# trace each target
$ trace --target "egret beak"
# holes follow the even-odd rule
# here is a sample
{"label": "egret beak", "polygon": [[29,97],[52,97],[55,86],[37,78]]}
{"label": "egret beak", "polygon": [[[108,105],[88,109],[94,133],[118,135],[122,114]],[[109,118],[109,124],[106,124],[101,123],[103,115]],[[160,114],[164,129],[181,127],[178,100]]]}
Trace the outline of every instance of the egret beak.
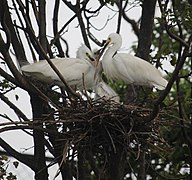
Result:
{"label": "egret beak", "polygon": [[103,49],[100,49],[94,53],[96,57],[95,71],[94,78],[96,81],[96,78],[99,72],[100,64],[99,66],[100,63],[99,62],[100,58],[102,55],[101,56],[100,51]]}
{"label": "egret beak", "polygon": [[110,40],[103,40],[102,45],[105,46],[96,52],[96,53],[99,52],[97,57],[96,60],[96,70],[94,75],[94,79],[96,79],[96,77],[99,72],[100,65],[99,61],[105,50],[108,46],[110,44]]}
{"label": "egret beak", "polygon": [[110,44],[110,40],[103,40],[102,44],[105,46],[100,50],[100,53],[98,59],[100,59],[100,58],[103,54],[105,50],[108,46]]}

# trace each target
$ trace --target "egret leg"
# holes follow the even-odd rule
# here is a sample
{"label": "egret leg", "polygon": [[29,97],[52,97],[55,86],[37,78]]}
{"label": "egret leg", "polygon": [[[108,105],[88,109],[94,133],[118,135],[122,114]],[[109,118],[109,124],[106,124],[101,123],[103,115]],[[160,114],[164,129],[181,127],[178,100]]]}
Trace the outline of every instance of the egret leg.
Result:
{"label": "egret leg", "polygon": [[142,85],[141,88],[143,94],[142,105],[148,101],[150,100],[149,94],[152,92],[152,89],[147,89],[149,88],[145,89],[144,89]]}
{"label": "egret leg", "polygon": [[136,93],[135,88],[133,84],[131,84],[132,90],[133,90],[133,94],[135,99],[137,98],[137,91]]}

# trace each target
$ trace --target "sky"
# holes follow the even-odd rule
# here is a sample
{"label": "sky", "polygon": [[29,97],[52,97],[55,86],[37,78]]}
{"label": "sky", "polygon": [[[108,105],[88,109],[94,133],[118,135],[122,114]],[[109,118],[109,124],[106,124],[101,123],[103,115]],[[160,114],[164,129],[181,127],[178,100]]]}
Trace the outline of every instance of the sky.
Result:
{"label": "sky", "polygon": [[[105,25],[105,21],[109,18],[113,17],[109,22],[104,30],[100,31],[93,30],[94,35],[99,38],[100,41],[107,38],[109,34],[116,31],[117,18],[118,16],[116,7],[107,7],[102,9],[99,16],[94,18],[93,23],[97,28],[101,28]],[[10,144],[18,151],[24,153],[33,153],[33,147],[32,149],[33,143],[32,138],[21,131],[8,131],[10,132],[1,133],[1,137]],[[29,119],[33,118],[32,117],[31,109],[29,99],[27,92],[19,88],[15,88],[17,89],[12,91],[8,93],[7,92],[7,96],[11,102],[12,102],[20,109],[24,112]],[[70,25],[64,35],[65,39],[69,42],[69,53],[70,57],[76,57],[76,51],[83,41],[79,28],[77,28],[78,24],[76,19]],[[125,52],[130,53],[131,46],[135,43],[137,39],[131,29],[131,26],[122,19],[122,27],[120,33],[122,36],[123,42],[121,50]],[[47,1],[47,31],[49,36],[52,36],[52,27],[53,1]],[[74,15],[72,11],[68,10],[67,11],[63,4],[59,12],[59,30],[64,23]],[[23,175],[22,171],[24,167],[21,164],[19,168],[15,171],[13,167],[9,167],[11,171],[15,172],[19,180],[26,179],[26,176],[28,176],[28,179],[34,179],[31,171],[27,169],[26,174],[28,175]],[[11,118],[16,120],[18,119],[14,112],[5,104],[0,100],[1,114],[7,114]],[[127,13],[130,18],[138,20],[139,16],[140,18],[141,11],[140,7],[136,7],[127,10]],[[89,4],[90,8],[93,10],[97,7],[98,3],[94,0],[91,0]],[[52,179],[56,172],[57,168],[55,166],[51,171],[51,175],[50,179]],[[91,44],[92,49],[97,48],[97,47],[92,41]],[[32,63],[32,57],[29,56],[29,62]],[[0,66],[6,69],[2,63]],[[111,9],[114,11],[111,14]],[[61,178],[56,178],[58,180]],[[16,97],[20,97],[17,99]],[[14,12],[13,15],[14,18]],[[13,159],[10,160],[13,161]]]}

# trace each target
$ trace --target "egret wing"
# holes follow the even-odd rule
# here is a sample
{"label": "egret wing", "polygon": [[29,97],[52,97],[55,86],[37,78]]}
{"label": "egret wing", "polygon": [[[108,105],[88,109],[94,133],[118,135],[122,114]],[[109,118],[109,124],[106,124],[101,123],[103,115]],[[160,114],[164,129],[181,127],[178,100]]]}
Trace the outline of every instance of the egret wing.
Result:
{"label": "egret wing", "polygon": [[[68,83],[72,86],[73,85],[82,86],[79,88],[82,88],[83,84],[83,76],[85,80],[86,81],[93,81],[94,74],[94,72],[92,76],[90,72],[94,70],[94,68],[88,61],[75,58],[59,58],[57,59],[51,59],[52,62],[63,76]],[[23,66],[21,69],[24,73],[30,76],[34,76],[36,79],[48,82],[55,81],[59,82],[61,81],[60,79],[51,67],[46,60],[42,60],[42,61],[28,65]]]}
{"label": "egret wing", "polygon": [[126,72],[126,76],[133,81],[134,84],[141,85],[155,86],[156,87],[160,90],[164,89],[165,88],[167,84],[167,80],[164,79],[161,74],[159,70],[154,67],[153,65],[146,61],[138,57],[127,54],[121,53],[117,55],[120,57],[125,70],[124,71],[120,69],[118,70],[122,72]]}
{"label": "egret wing", "polygon": [[119,78],[116,79],[120,79],[128,83],[129,84],[133,83],[134,81],[134,80],[131,75],[130,72],[132,71],[130,65],[129,67],[127,59],[122,56],[120,55],[122,54],[116,54],[113,58],[113,62],[115,67],[117,70],[117,74],[115,75]]}
{"label": "egret wing", "polygon": [[[81,89],[82,89],[84,85],[83,85],[84,83],[86,87],[91,88],[89,87],[93,85],[91,85],[94,81],[94,67],[87,61],[79,59],[74,59],[69,62],[66,62],[59,66],[58,65],[58,69],[69,84],[70,85],[72,86],[75,85]],[[57,64],[55,64],[56,66],[57,68]]]}

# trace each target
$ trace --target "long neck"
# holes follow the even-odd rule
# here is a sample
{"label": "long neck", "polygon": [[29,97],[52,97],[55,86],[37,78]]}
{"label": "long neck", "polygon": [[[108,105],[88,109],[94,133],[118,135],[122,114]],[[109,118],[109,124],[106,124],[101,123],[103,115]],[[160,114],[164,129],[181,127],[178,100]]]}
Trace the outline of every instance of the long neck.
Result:
{"label": "long neck", "polygon": [[115,68],[114,65],[113,56],[114,56],[117,50],[121,47],[121,43],[115,43],[110,47],[108,48],[103,57],[102,62],[103,68],[105,72],[105,73],[107,76],[107,78],[112,79],[114,79],[116,75],[114,73],[117,71],[113,69]]}
{"label": "long neck", "polygon": [[107,60],[108,61],[111,61],[113,57],[116,52],[121,46],[121,42],[114,42],[116,43],[112,43],[114,44],[108,48],[105,53],[103,57],[103,59],[102,63],[105,64]]}

